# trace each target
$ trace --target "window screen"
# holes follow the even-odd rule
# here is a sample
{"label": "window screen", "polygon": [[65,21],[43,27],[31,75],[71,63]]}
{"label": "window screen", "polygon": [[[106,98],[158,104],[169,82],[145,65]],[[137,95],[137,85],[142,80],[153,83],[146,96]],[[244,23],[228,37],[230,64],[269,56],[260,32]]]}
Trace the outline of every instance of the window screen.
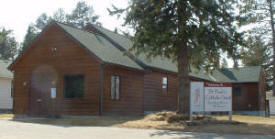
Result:
{"label": "window screen", "polygon": [[162,92],[167,93],[168,89],[168,87],[167,84],[168,86],[168,81],[167,77],[163,77],[162,80]]}
{"label": "window screen", "polygon": [[234,87],[233,92],[233,94],[236,98],[237,97],[241,96],[242,89],[240,88],[242,87]]}
{"label": "window screen", "polygon": [[64,93],[65,98],[83,98],[84,96],[84,76],[82,75],[66,75],[64,78],[65,86],[63,87],[65,87],[64,91],[65,89],[65,95]]}
{"label": "window screen", "polygon": [[120,94],[120,77],[118,76],[111,76],[111,99],[114,100],[119,100]]}

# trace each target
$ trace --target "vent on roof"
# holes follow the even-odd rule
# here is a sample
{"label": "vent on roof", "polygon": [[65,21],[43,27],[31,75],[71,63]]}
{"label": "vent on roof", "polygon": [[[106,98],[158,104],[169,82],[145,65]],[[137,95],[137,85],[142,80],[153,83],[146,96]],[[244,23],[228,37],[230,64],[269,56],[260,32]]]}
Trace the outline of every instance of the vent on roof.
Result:
{"label": "vent on roof", "polygon": [[103,34],[91,24],[87,24],[83,29],[86,31],[99,34]]}

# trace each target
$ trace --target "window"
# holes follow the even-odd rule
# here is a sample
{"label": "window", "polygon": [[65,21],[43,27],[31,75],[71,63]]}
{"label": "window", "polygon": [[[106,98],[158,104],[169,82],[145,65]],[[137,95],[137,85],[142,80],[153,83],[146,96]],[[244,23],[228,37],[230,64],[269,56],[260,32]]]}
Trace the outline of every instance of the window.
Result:
{"label": "window", "polygon": [[163,77],[162,80],[162,91],[163,93],[167,93],[168,92],[168,88],[167,84],[168,86],[168,81],[167,77]]}
{"label": "window", "polygon": [[64,77],[64,81],[65,85],[64,84],[65,89],[64,89],[65,91],[65,95],[64,93],[65,98],[83,98],[84,96],[84,76],[82,75],[67,75]]}
{"label": "window", "polygon": [[111,99],[114,100],[119,100],[120,90],[120,77],[118,76],[111,76]]}
{"label": "window", "polygon": [[11,98],[13,98],[14,92],[14,80],[12,80],[11,83]]}
{"label": "window", "polygon": [[242,96],[241,95],[241,87],[234,87],[233,91],[233,95],[236,97]]}

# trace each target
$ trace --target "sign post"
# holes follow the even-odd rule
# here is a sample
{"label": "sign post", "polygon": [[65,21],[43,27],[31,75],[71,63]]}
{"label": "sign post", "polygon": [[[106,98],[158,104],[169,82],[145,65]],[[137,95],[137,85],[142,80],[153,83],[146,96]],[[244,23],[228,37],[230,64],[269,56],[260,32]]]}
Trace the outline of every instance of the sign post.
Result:
{"label": "sign post", "polygon": [[210,112],[228,112],[229,116],[229,120],[232,120],[232,84],[230,83],[207,83],[206,81],[205,86],[205,111]]}
{"label": "sign post", "polygon": [[228,112],[230,122],[232,119],[232,84],[230,83],[214,83],[204,82],[206,83],[200,82],[191,82],[190,85],[190,120],[192,120],[192,116],[193,112]]}

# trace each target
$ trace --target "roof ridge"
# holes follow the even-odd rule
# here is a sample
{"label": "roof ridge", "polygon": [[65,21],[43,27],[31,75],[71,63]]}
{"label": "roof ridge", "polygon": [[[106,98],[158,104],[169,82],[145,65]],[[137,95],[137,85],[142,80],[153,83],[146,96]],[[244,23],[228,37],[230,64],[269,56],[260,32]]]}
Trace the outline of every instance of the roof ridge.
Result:
{"label": "roof ridge", "polygon": [[114,32],[109,29],[108,29],[104,27],[93,24],[92,25],[97,27],[100,28],[101,28],[107,31],[111,32],[120,36],[126,39],[130,39],[129,40],[131,39],[126,36],[118,33],[116,33]]}
{"label": "roof ridge", "polygon": [[[111,44],[122,52],[125,53],[126,56],[128,57],[137,64],[146,70],[149,70],[149,66],[142,61],[143,60],[138,59],[138,57],[130,53],[127,52],[129,51],[122,46],[115,40],[111,37],[105,33],[101,31],[96,27],[95,26],[98,26],[96,25],[90,24],[92,27],[93,25],[96,30],[102,34],[102,38],[103,37],[111,43]],[[104,30],[106,30],[113,33],[113,32],[106,29]],[[103,29],[105,28],[99,27]],[[118,33],[117,35],[119,35]]]}
{"label": "roof ridge", "polygon": [[[92,39],[91,36],[100,37],[110,45],[107,47],[111,47],[112,50],[117,51],[123,55],[123,51],[122,51],[118,48],[105,37],[103,33],[97,33],[88,31],[75,27],[61,23],[55,22],[57,26],[61,28],[70,35],[70,36],[78,41],[79,41],[79,37],[82,35],[78,36],[80,34],[76,34],[72,35],[71,32],[80,32],[78,33],[83,34],[88,38],[85,38],[89,40]],[[144,70],[144,68],[134,61],[129,57],[127,55],[126,57],[122,56],[124,57],[119,59],[124,59],[125,62],[125,58],[132,62],[133,63],[130,63],[129,67],[132,67],[140,70]],[[86,50],[88,50],[93,53],[94,53],[95,56],[100,57],[87,47],[89,44],[93,44],[91,42],[88,44],[83,44],[80,40],[80,44],[89,49]],[[107,59],[102,58],[104,59],[98,58],[101,59],[103,61],[105,62],[103,63],[112,63],[112,61],[110,62],[110,58],[109,61],[107,57]],[[115,63],[114,61],[114,64],[120,65],[124,65],[121,63]],[[134,66],[133,65],[133,64],[137,66],[138,66],[138,68]],[[114,50],[115,49],[117,50]]]}
{"label": "roof ridge", "polygon": [[75,29],[85,32],[90,33],[95,35],[99,35],[102,36],[102,34],[94,32],[92,32],[79,28],[72,25],[71,25],[64,23],[56,21],[53,21],[53,22],[67,26],[72,28]]}
{"label": "roof ridge", "polygon": [[[256,67],[260,68],[262,66],[243,66],[245,67],[241,67],[233,68],[235,67],[229,68],[223,68],[226,69],[240,69],[247,68]],[[219,70],[223,70],[221,69],[216,69]]]}

